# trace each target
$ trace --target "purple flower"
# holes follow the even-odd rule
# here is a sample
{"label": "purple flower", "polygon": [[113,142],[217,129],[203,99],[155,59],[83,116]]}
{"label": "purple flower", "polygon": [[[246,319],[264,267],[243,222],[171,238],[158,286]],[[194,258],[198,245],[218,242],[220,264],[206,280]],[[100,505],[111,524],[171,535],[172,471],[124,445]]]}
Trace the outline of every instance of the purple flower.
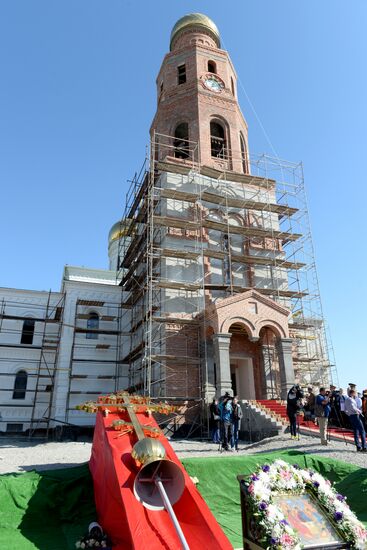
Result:
{"label": "purple flower", "polygon": [[266,502],[262,501],[261,503],[260,501],[259,508],[262,511],[266,510],[268,506]]}
{"label": "purple flower", "polygon": [[288,525],[288,521],[284,519],[279,522],[284,525]]}
{"label": "purple flower", "polygon": [[320,482],[315,481],[314,483],[313,481],[313,486],[316,488],[318,488],[320,484],[318,483]]}
{"label": "purple flower", "polygon": [[334,513],[334,519],[337,521],[341,521],[343,518],[343,513],[338,511]]}
{"label": "purple flower", "polygon": [[298,464],[293,464],[293,468],[297,470],[300,470],[300,468]]}
{"label": "purple flower", "polygon": [[315,473],[311,470],[309,470],[309,474],[311,478],[314,474]]}
{"label": "purple flower", "polygon": [[345,500],[345,497],[343,495],[339,494],[336,495],[337,500],[341,501],[341,502]]}
{"label": "purple flower", "polygon": [[252,475],[251,477],[252,481],[256,481],[260,479],[259,478],[257,475]]}
{"label": "purple flower", "polygon": [[271,545],[275,545],[278,544],[279,540],[278,538],[271,538],[270,541]]}
{"label": "purple flower", "polygon": [[269,472],[270,468],[270,466],[268,465],[263,465],[262,468],[263,472]]}

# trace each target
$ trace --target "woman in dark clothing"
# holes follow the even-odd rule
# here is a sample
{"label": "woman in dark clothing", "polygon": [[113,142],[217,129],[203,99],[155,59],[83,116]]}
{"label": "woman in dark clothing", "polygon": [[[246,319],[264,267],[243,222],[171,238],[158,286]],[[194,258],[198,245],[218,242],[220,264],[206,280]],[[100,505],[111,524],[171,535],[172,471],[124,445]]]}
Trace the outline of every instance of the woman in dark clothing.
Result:
{"label": "woman in dark clothing", "polygon": [[218,403],[218,399],[214,398],[210,406],[210,423],[211,435],[213,443],[219,444],[221,439],[220,438],[220,412]]}
{"label": "woman in dark clothing", "polygon": [[287,398],[287,413],[290,423],[290,431],[292,440],[297,438],[297,414],[301,407],[301,403],[300,400],[305,396],[298,385],[291,387],[288,393]]}

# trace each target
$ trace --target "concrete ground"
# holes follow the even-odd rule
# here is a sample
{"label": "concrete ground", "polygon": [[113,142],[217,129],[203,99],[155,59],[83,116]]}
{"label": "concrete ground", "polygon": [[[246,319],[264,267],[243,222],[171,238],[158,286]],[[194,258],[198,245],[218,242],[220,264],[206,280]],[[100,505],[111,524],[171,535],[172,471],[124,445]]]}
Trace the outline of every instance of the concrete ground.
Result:
{"label": "concrete ground", "polygon": [[[0,474],[12,472],[19,472],[33,470],[46,470],[79,465],[89,460],[91,451],[91,441],[65,442],[40,442],[24,439],[0,438]],[[354,445],[333,441],[326,447],[321,445],[318,438],[307,436],[301,436],[300,440],[291,440],[289,435],[284,434],[252,444],[247,444],[240,442],[238,455],[247,454],[260,454],[266,452],[288,449],[300,450],[305,453],[317,454],[350,463],[362,468],[367,468],[367,453],[357,453]],[[180,458],[221,456],[225,460],[227,456],[233,456],[232,452],[222,453],[218,452],[218,445],[208,442],[189,440],[171,440],[172,446]]]}

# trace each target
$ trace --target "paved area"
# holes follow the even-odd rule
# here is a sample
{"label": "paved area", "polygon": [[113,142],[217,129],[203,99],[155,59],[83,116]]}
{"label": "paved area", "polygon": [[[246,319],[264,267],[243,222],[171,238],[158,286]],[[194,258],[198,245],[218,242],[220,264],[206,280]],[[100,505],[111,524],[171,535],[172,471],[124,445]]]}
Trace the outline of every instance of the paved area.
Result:
{"label": "paved area", "polygon": [[269,438],[257,443],[249,444],[240,443],[238,453],[228,452],[219,453],[218,449],[218,445],[206,442],[188,441],[182,440],[171,443],[180,458],[209,456],[222,456],[222,457],[245,454],[259,454],[274,451],[280,451],[288,449],[294,449],[306,453],[319,455],[347,462],[362,468],[367,468],[367,453],[357,453],[353,444],[336,441],[331,441],[328,446],[322,446],[318,438],[310,436],[300,436],[300,440],[291,440],[289,434],[284,434],[275,437]]}
{"label": "paved area", "polygon": [[[172,440],[171,444],[180,458],[195,457],[222,457],[224,461],[229,456],[247,454],[259,454],[272,451],[291,449],[299,450],[306,453],[318,454],[324,456],[354,464],[359,467],[367,469],[367,453],[356,453],[354,445],[333,441],[326,447],[321,445],[318,438],[307,436],[301,436],[299,441],[290,439],[289,435],[283,434],[257,443],[247,444],[240,442],[240,449],[238,453],[220,453],[217,445],[208,442],[188,440]],[[40,442],[23,439],[0,438],[0,474],[12,472],[20,472],[34,469],[39,470],[45,470],[78,465],[88,461],[91,453],[91,441],[65,442]]]}

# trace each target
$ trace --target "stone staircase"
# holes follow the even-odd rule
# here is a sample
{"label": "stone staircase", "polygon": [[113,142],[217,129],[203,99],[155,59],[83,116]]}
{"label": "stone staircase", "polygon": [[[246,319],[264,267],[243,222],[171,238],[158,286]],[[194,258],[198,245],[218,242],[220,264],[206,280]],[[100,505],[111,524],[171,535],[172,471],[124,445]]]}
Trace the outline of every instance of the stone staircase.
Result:
{"label": "stone staircase", "polygon": [[284,430],[283,424],[280,418],[275,415],[269,410],[257,401],[245,400],[241,400],[243,415],[241,426],[241,433],[243,438],[251,442],[258,441],[268,437],[276,436]]}

